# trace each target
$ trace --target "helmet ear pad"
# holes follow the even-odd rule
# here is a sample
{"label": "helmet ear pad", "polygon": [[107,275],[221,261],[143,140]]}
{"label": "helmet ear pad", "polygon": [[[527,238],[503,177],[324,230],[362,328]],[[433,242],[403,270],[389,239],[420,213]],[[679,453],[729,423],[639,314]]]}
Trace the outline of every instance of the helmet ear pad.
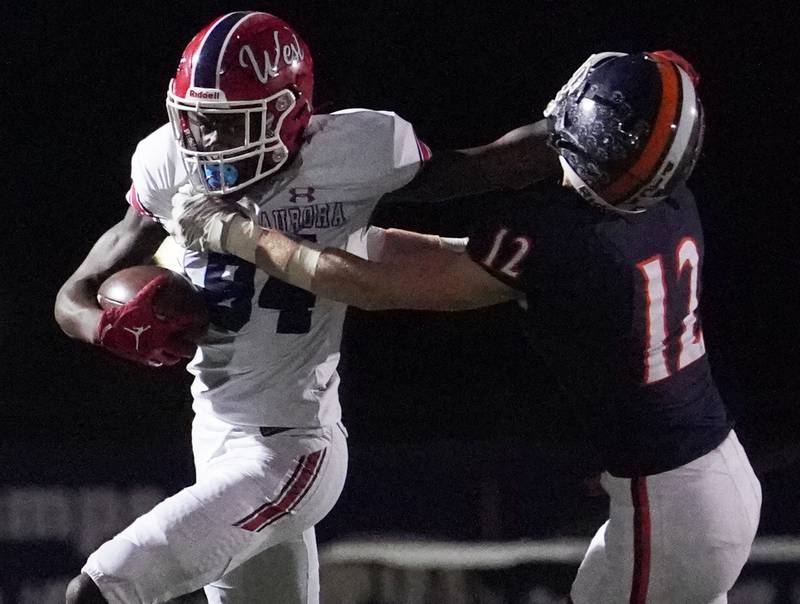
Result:
{"label": "helmet ear pad", "polygon": [[691,80],[677,65],[662,57],[654,58],[645,53],[626,55],[604,53],[602,60],[587,60],[544,111],[551,124],[551,143],[559,154],[567,182],[587,199],[623,211],[638,211],[666,197],[678,183],[688,178],[702,143],[702,111]]}

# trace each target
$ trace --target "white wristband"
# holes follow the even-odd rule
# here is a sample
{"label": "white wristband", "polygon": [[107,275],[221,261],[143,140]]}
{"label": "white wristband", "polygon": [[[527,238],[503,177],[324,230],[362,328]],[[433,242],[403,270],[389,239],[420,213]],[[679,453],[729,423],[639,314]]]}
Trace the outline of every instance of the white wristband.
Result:
{"label": "white wristband", "polygon": [[298,246],[289,259],[286,266],[286,273],[288,282],[303,289],[310,290],[313,278],[314,278],[318,261],[321,254],[321,251],[304,242],[298,242]]}
{"label": "white wristband", "polygon": [[455,237],[440,237],[438,239],[439,246],[444,249],[455,252],[462,252],[466,251],[469,239],[468,237],[455,238]]}
{"label": "white wristband", "polygon": [[262,232],[255,222],[238,214],[229,214],[216,224],[212,225],[212,230],[220,229],[219,233],[209,231],[209,240],[218,237],[223,251],[233,254],[251,263],[255,263],[255,252]]}

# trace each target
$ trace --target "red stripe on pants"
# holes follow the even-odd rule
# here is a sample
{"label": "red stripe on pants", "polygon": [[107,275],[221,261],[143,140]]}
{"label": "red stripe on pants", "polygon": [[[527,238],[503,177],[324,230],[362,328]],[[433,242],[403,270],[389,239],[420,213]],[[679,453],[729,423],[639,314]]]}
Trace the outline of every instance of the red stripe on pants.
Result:
{"label": "red stripe on pants", "polygon": [[650,516],[646,477],[636,477],[631,480],[631,493],[634,510],[634,564],[630,600],[630,604],[646,604],[649,579],[651,546],[651,531]]}
{"label": "red stripe on pants", "polygon": [[246,530],[255,532],[290,512],[299,503],[318,474],[324,457],[325,449],[311,453],[308,457],[301,458],[291,480],[277,501],[271,502],[260,508],[244,522],[240,521],[237,525]]}

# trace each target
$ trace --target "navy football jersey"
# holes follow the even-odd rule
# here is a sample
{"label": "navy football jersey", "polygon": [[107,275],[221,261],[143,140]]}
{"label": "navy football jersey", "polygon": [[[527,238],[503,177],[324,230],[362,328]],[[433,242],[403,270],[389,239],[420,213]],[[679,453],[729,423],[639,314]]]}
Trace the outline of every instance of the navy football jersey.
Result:
{"label": "navy football jersey", "polygon": [[695,203],[691,192],[683,186],[670,198],[642,214],[622,215],[592,206],[569,189],[552,184],[533,191],[486,196],[491,214],[471,231],[467,253],[494,276],[526,295],[526,322],[532,344],[580,409],[580,413],[601,452],[603,464],[611,474],[622,477],[652,474],[678,467],[712,450],[725,438],[732,425],[710,373],[697,307],[700,296],[704,240]]}

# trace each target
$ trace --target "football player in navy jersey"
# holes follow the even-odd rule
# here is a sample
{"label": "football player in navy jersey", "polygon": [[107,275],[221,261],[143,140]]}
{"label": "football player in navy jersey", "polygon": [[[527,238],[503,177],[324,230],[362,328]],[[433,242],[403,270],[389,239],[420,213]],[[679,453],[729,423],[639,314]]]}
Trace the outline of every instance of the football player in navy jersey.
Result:
{"label": "football player in navy jersey", "polygon": [[158,315],[153,303],[165,281],[157,277],[124,306],[103,311],[96,301],[97,288],[107,276],[126,266],[149,262],[171,228],[172,198],[210,198],[221,207],[248,207],[264,227],[284,230],[330,247],[342,247],[367,256],[370,249],[367,221],[383,195],[402,188],[392,199],[409,197],[433,200],[504,186],[519,187],[550,173],[557,163],[547,150],[545,120],[518,128],[482,147],[431,154],[410,123],[393,112],[354,108],[326,114],[313,112],[313,55],[299,34],[279,17],[258,11],[235,11],[215,18],[190,40],[167,91],[168,121],[138,143],[132,158],[128,210],[123,219],[103,234],[58,294],[55,311],[59,324],[68,335],[145,365],[167,365],[192,356],[187,368],[194,376],[192,441],[197,481],[160,503],[94,551],[66,590],[69,604],[161,602],[204,587],[209,602],[257,602],[311,604],[319,601],[318,564],[314,527],[335,504],[345,480],[348,456],[339,400],[337,368],[345,305],[328,299],[320,299],[254,269],[254,257],[240,258],[207,250],[180,250],[181,271],[199,287],[208,302],[211,326],[196,346],[183,341],[186,320]]}
{"label": "football player in navy jersey", "polygon": [[687,61],[671,51],[632,54],[606,53],[591,55],[545,109],[552,143],[563,169],[563,181],[513,193],[488,193],[490,213],[461,241],[388,229],[384,232],[381,262],[366,261],[339,250],[321,249],[268,230],[255,233],[247,218],[200,199],[175,199],[174,222],[186,245],[253,255],[261,269],[313,292],[368,309],[403,308],[437,310],[468,309],[516,299],[525,307],[530,340],[582,413],[605,464],[602,483],[610,498],[610,518],[593,537],[569,596],[574,604],[722,604],[746,561],[759,523],[761,489],[711,375],[698,309],[705,242],[694,198],[686,184],[703,145],[704,111],[697,93],[698,75]]}

